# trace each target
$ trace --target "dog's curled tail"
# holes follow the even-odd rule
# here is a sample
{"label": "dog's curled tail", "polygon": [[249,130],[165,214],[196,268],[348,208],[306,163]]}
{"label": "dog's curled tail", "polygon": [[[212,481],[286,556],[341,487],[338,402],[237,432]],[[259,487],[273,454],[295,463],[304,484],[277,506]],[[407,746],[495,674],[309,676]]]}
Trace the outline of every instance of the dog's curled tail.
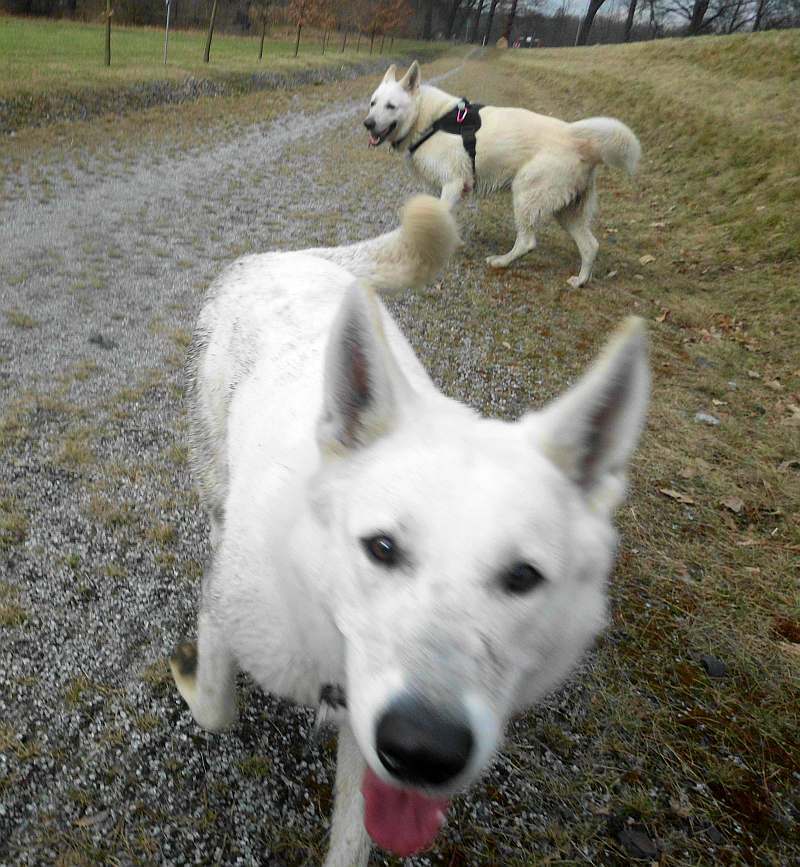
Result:
{"label": "dog's curled tail", "polygon": [[570,131],[579,138],[589,140],[598,148],[602,162],[609,166],[625,170],[630,175],[635,174],[641,155],[641,146],[636,136],[628,126],[616,119],[605,117],[592,117],[570,124]]}
{"label": "dog's curled tail", "polygon": [[444,266],[460,243],[457,225],[448,207],[438,199],[425,195],[416,195],[407,201],[402,210],[400,227],[374,239],[344,247],[316,249],[308,252],[336,262],[372,288],[379,291],[394,291],[422,286],[430,282]]}

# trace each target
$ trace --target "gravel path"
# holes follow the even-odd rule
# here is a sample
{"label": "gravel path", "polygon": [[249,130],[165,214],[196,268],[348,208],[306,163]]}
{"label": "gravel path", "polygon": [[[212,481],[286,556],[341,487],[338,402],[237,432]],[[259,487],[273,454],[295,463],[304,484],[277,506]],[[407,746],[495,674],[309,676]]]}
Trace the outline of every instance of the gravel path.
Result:
{"label": "gravel path", "polygon": [[[368,155],[359,122],[372,78],[360,85],[360,99],[337,99],[334,85],[324,109],[307,111],[301,90],[290,112],[268,123],[239,128],[234,136],[209,133],[200,146],[151,148],[123,161],[102,145],[81,159],[53,157],[44,168],[22,156],[0,189],[0,442],[0,520],[0,637],[0,863],[318,864],[330,812],[331,744],[311,741],[312,715],[257,693],[242,679],[240,727],[225,737],[208,736],[195,726],[172,686],[163,660],[177,639],[193,634],[199,580],[208,551],[206,523],[191,488],[186,459],[181,363],[194,318],[208,282],[234,257],[249,250],[302,247],[370,237],[395,223],[398,206],[416,185],[392,154]],[[479,270],[459,260],[433,295],[401,299],[394,305],[402,324],[448,390],[488,409],[511,415],[532,398],[529,380],[513,370],[494,375],[485,332],[465,314],[468,291],[477,291]],[[554,775],[562,765],[554,753],[528,745],[513,758],[503,757],[472,797],[456,809],[440,851],[415,863],[525,863],[514,834],[519,822],[547,828],[556,803],[545,803],[529,767]],[[562,718],[583,712],[579,687],[549,705]],[[430,321],[419,313],[427,298],[436,313]],[[484,834],[494,841],[481,849]]]}

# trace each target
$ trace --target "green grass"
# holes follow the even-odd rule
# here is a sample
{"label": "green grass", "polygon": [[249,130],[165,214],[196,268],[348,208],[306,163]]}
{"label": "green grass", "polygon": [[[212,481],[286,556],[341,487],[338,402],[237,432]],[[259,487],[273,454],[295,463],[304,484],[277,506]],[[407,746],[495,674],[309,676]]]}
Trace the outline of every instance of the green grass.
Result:
{"label": "green grass", "polygon": [[[369,42],[363,38],[359,54],[349,37],[347,51],[340,53],[341,37],[334,37],[322,56],[319,35],[311,32],[301,40],[299,57],[293,58],[294,43],[281,28],[280,38],[267,38],[263,62],[258,61],[258,37],[215,34],[212,44],[210,65],[203,62],[205,33],[190,31],[170,31],[168,65],[163,64],[164,31],[159,28],[114,27],[112,31],[112,65],[104,67],[104,26],[96,24],[3,17],[0,29],[0,97],[125,87],[135,83],[159,80],[181,80],[190,75],[199,78],[225,78],[250,75],[265,70],[289,71],[312,67],[335,66],[369,57]],[[392,51],[395,55],[419,52],[428,57],[432,44],[396,39]],[[377,39],[374,50],[377,57],[379,45]]]}
{"label": "green grass", "polygon": [[39,323],[27,314],[21,311],[14,309],[4,311],[6,320],[8,324],[16,328],[28,330],[36,327]]}

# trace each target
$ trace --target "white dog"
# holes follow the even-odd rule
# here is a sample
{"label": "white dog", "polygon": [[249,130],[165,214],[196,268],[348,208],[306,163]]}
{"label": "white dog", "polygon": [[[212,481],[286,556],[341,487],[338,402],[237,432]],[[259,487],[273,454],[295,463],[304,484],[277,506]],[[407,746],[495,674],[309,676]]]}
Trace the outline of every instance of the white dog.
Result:
{"label": "white dog", "polygon": [[400,230],[352,247],[244,257],[223,274],[202,311],[191,356],[194,470],[212,523],[214,552],[203,586],[197,641],[178,646],[171,660],[172,675],[199,725],[215,732],[233,724],[237,716],[234,682],[237,669],[247,670],[263,689],[297,702],[332,709],[340,726],[329,866],[366,865],[371,839],[402,857],[431,845],[444,819],[448,798],[471,783],[496,753],[509,715],[532,704],[565,676],[604,623],[607,581],[617,544],[611,515],[624,496],[626,465],[642,428],[649,388],[645,335],[640,321],[630,320],[586,377],[562,398],[513,424],[488,419],[438,392],[372,287],[389,289],[426,282],[454,250],[458,236],[447,206],[422,196],[406,206]]}
{"label": "white dog", "polygon": [[580,273],[567,281],[576,288],[589,281],[599,245],[590,228],[596,205],[595,173],[600,162],[634,174],[642,151],[634,133],[620,121],[602,116],[571,123],[518,108],[474,106],[433,86],[422,85],[419,64],[415,61],[398,82],[395,65],[391,65],[371,99],[369,112],[365,121],[371,147],[389,141],[394,149],[407,151],[412,167],[425,181],[441,189],[441,197],[452,206],[471,191],[486,193],[511,186],[517,235],[512,249],[504,255],[489,256],[486,261],[494,268],[503,268],[535,248],[537,226],[552,214],[575,241],[581,257]]}

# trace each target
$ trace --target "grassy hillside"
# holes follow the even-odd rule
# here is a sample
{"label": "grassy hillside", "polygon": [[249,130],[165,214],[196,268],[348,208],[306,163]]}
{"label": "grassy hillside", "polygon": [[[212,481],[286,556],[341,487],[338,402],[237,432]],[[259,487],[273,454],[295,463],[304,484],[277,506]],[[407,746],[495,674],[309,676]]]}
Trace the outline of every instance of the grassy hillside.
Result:
{"label": "grassy hillside", "polygon": [[[603,113],[622,118],[642,136],[644,165],[633,194],[625,181],[605,175],[600,198],[598,282],[584,293],[561,295],[579,339],[585,340],[627,311],[651,320],[655,379],[651,419],[638,464],[633,504],[621,517],[626,541],[616,582],[614,625],[604,642],[591,719],[584,723],[596,766],[575,778],[575,790],[604,791],[610,823],[633,822],[662,846],[661,863],[796,863],[800,858],[798,843],[800,748],[800,344],[800,142],[795,125],[800,114],[800,35],[797,31],[598,48],[515,52],[492,58],[508,80],[492,97],[570,119]],[[605,857],[624,858],[632,853],[617,831]],[[704,668],[704,655],[724,661],[725,677],[712,678]],[[569,857],[582,833],[577,829],[561,852]],[[695,420],[697,411],[716,417],[718,426]],[[470,93],[482,95],[477,77]]]}

